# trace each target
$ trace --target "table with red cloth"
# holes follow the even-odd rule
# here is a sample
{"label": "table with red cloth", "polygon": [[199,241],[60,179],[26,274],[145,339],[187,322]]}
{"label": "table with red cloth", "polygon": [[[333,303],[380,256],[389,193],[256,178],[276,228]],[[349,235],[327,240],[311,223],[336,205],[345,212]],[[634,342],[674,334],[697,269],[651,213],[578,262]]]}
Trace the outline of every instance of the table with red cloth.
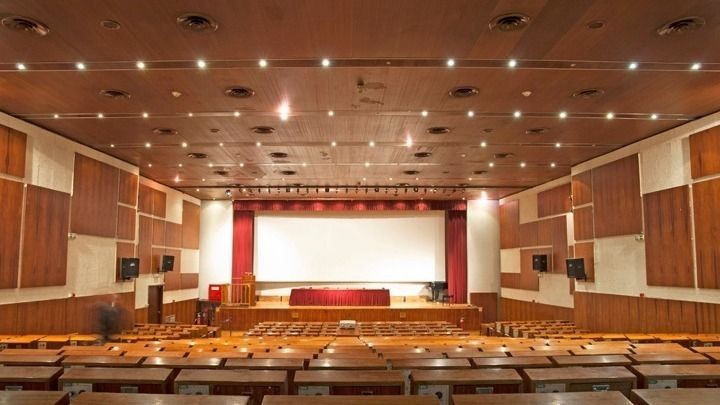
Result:
{"label": "table with red cloth", "polygon": [[390,294],[388,289],[311,289],[301,288],[291,290],[289,305],[292,306],[390,306]]}

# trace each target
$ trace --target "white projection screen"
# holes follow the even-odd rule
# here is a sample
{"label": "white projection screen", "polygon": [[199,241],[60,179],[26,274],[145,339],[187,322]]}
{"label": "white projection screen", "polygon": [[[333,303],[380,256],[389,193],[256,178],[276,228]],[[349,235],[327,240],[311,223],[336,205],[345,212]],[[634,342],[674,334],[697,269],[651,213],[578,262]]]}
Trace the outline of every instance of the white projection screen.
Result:
{"label": "white projection screen", "polygon": [[295,213],[257,212],[255,220],[255,250],[254,271],[257,281],[264,282],[424,282],[445,280],[445,224],[443,211],[377,211],[357,213],[333,212],[309,212]]}

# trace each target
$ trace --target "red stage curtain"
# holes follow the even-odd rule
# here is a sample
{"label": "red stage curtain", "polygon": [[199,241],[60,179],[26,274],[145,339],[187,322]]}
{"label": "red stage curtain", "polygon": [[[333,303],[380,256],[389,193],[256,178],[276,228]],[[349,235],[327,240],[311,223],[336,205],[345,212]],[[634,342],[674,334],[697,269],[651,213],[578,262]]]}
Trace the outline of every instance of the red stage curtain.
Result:
{"label": "red stage curtain", "polygon": [[292,289],[289,304],[291,306],[390,306],[390,299],[389,290],[385,289],[343,289],[339,290],[329,289]]}
{"label": "red stage curtain", "polygon": [[446,250],[446,270],[448,286],[448,293],[453,296],[453,303],[467,303],[467,247],[466,224],[466,211],[446,211],[446,218],[445,236],[446,242],[445,246]]}
{"label": "red stage curtain", "polygon": [[232,270],[232,277],[233,283],[239,283],[243,273],[253,273],[254,226],[254,211],[234,211],[233,226],[233,247]]}

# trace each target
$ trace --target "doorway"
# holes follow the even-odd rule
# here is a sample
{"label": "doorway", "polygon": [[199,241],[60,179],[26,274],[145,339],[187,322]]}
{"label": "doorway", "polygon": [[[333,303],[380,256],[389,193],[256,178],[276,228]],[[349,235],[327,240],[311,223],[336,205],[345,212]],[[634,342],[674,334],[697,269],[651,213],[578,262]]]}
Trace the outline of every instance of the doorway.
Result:
{"label": "doorway", "polygon": [[163,317],[163,285],[150,285],[148,288],[148,322],[154,324],[158,324],[162,323]]}

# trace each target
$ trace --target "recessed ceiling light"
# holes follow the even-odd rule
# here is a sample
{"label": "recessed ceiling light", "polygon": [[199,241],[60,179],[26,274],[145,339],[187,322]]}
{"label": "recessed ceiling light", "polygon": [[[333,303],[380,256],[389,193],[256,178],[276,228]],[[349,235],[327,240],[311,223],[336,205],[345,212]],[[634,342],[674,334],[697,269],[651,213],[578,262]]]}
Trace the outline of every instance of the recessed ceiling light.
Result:
{"label": "recessed ceiling light", "polygon": [[181,163],[177,165],[179,166],[178,167],[182,168],[183,166],[183,164]]}
{"label": "recessed ceiling light", "polygon": [[198,188],[195,189],[197,193],[198,192],[201,190]]}
{"label": "recessed ceiling light", "polygon": [[482,141],[480,144],[481,147],[484,148],[488,145],[487,144],[485,141]]}
{"label": "recessed ceiling light", "polygon": [[176,174],[176,178],[175,176],[174,180],[176,183],[180,181],[179,175],[178,177]]}
{"label": "recessed ceiling light", "polygon": [[366,179],[364,176],[362,179],[363,182],[367,180]]}
{"label": "recessed ceiling light", "polygon": [[446,61],[446,65],[449,67],[451,67],[455,66],[455,60],[453,59],[449,59]]}
{"label": "recessed ceiling light", "polygon": [[331,143],[331,147],[335,147],[337,145],[336,141],[332,141]]}
{"label": "recessed ceiling light", "polygon": [[278,110],[279,116],[282,121],[286,121],[289,118],[290,108],[287,102],[283,102],[279,107]]}
{"label": "recessed ceiling light", "polygon": [[515,68],[517,65],[517,61],[514,59],[512,59],[508,61],[507,65],[511,68]]}
{"label": "recessed ceiling light", "polygon": [[307,166],[307,163],[306,162],[302,162],[302,166],[305,167]]}
{"label": "recessed ceiling light", "polygon": [[561,111],[558,115],[559,118],[561,119],[565,119],[567,116],[567,112],[563,111]]}
{"label": "recessed ceiling light", "polygon": [[148,163],[147,165],[148,167],[152,167],[152,163]]}
{"label": "recessed ceiling light", "polygon": [[489,167],[494,167],[494,162],[490,162],[489,165]]}
{"label": "recessed ceiling light", "polygon": [[370,165],[370,163],[368,162],[366,162],[364,163],[365,167],[369,167]]}
{"label": "recessed ceiling light", "polygon": [[374,141],[370,141],[369,144],[370,147],[374,147],[375,146],[375,142]]}
{"label": "recessed ceiling light", "polygon": [[59,119],[59,114],[53,114],[53,118],[57,119],[58,117]]}
{"label": "recessed ceiling light", "polygon": [[638,63],[636,62],[630,62],[628,65],[628,69],[633,70],[634,70],[638,67]]}
{"label": "recessed ceiling light", "polygon": [[474,117],[475,114],[474,111],[471,110],[467,112],[467,116],[470,117]]}
{"label": "recessed ceiling light", "polygon": [[203,69],[205,69],[207,67],[207,63],[204,60],[200,59],[201,60],[197,60],[196,64],[198,68]]}
{"label": "recessed ceiling light", "polygon": [[331,63],[329,59],[325,58],[323,60],[322,58],[321,65],[324,67],[329,67]]}
{"label": "recessed ceiling light", "polygon": [[692,70],[698,70],[703,66],[699,63],[693,63],[690,68]]}
{"label": "recessed ceiling light", "polygon": [[78,70],[85,70],[86,68],[85,64],[81,62],[77,62],[76,65],[75,65]]}
{"label": "recessed ceiling light", "polygon": [[201,181],[204,182],[207,180],[204,178],[202,178]]}
{"label": "recessed ceiling light", "polygon": [[188,145],[187,142],[182,142],[181,146],[184,148],[187,148]]}
{"label": "recessed ceiling light", "polygon": [[238,111],[236,111],[233,113],[234,117],[238,117],[240,116],[240,112]]}
{"label": "recessed ceiling light", "polygon": [[98,113],[97,116],[97,118],[104,118],[104,117],[103,113]]}
{"label": "recessed ceiling light", "polygon": [[521,162],[520,165],[520,167],[524,167],[522,168],[526,167],[526,163],[525,162]]}
{"label": "recessed ceiling light", "polygon": [[214,168],[214,164],[210,162],[209,164],[208,162],[208,167],[212,168],[213,166]]}
{"label": "recessed ceiling light", "polygon": [[555,143],[555,147],[558,148],[562,147],[561,146],[561,143],[557,142],[559,143]]}
{"label": "recessed ceiling light", "polygon": [[554,168],[555,166],[556,168],[556,163],[554,162],[553,162],[549,165]]}
{"label": "recessed ceiling light", "polygon": [[256,146],[259,147],[263,146],[262,145],[261,142],[257,141],[259,142],[256,142]]}
{"label": "recessed ceiling light", "polygon": [[115,144],[110,144],[111,149],[112,148],[115,148]]}
{"label": "recessed ceiling light", "polygon": [[513,113],[513,117],[518,118],[520,118],[522,114],[521,111],[516,111]]}
{"label": "recessed ceiling light", "polygon": [[333,110],[329,110],[327,113],[327,115],[331,117],[334,116],[334,112]]}
{"label": "recessed ceiling light", "polygon": [[389,176],[388,181],[392,181],[393,179],[394,178],[390,177]]}
{"label": "recessed ceiling light", "polygon": [[224,145],[223,141],[222,143],[221,141],[218,145],[221,147],[225,146]]}
{"label": "recessed ceiling light", "polygon": [[422,118],[423,117],[427,117],[428,116],[428,112],[427,110],[423,110],[421,113]]}
{"label": "recessed ceiling light", "polygon": [[146,66],[144,62],[143,61],[139,61],[135,63],[137,68],[142,70],[143,68],[144,70]]}
{"label": "recessed ceiling light", "polygon": [[16,66],[17,69],[20,70],[26,70],[26,65],[22,63],[17,63]]}
{"label": "recessed ceiling light", "polygon": [[468,181],[472,181],[474,179],[472,177],[468,177]]}
{"label": "recessed ceiling light", "polygon": [[145,147],[148,148],[152,147],[151,146],[151,144],[152,143],[149,142],[145,143]]}
{"label": "recessed ceiling light", "polygon": [[147,112],[143,112],[142,115],[143,118],[148,118],[149,116],[149,114]]}
{"label": "recessed ceiling light", "polygon": [[244,163],[240,163],[239,165],[240,167],[244,167]]}
{"label": "recessed ceiling light", "polygon": [[266,59],[261,59],[258,61],[258,65],[263,68],[266,67],[267,67],[268,63]]}
{"label": "recessed ceiling light", "polygon": [[189,116],[187,117],[193,117],[193,113],[191,112],[190,111],[187,115]]}
{"label": "recessed ceiling light", "polygon": [[412,138],[408,135],[406,138],[405,146],[408,147],[412,147],[413,143]]}
{"label": "recessed ceiling light", "polygon": [[606,115],[606,118],[609,119],[613,119],[614,117],[614,113],[610,112],[609,111]]}
{"label": "recessed ceiling light", "polygon": [[658,119],[658,114],[653,113],[653,114],[650,115],[650,117],[653,121],[654,120]]}

